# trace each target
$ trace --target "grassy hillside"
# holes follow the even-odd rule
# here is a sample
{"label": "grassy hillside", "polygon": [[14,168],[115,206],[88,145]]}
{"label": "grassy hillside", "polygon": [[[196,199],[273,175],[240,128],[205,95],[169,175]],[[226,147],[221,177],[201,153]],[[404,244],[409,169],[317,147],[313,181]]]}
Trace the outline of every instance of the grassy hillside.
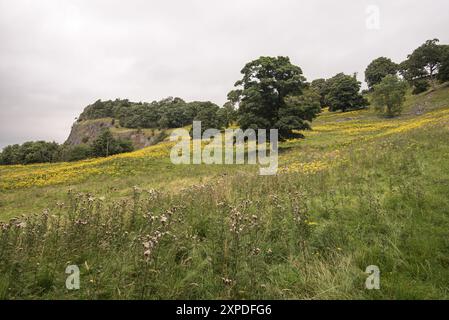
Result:
{"label": "grassy hillside", "polygon": [[[281,144],[279,175],[260,177],[255,166],[205,165],[175,166],[169,160],[171,143],[166,142],[131,153],[105,158],[68,163],[0,167],[0,220],[6,221],[20,215],[24,216],[3,226],[0,235],[0,298],[266,298],[301,298],[314,299],[337,298],[449,298],[449,160],[449,91],[446,85],[436,91],[408,97],[404,114],[394,119],[380,117],[369,110],[340,113],[323,112],[313,124],[313,131],[305,132],[306,140],[290,140]],[[81,290],[69,291],[65,288],[65,267],[75,263],[81,268]],[[381,290],[365,290],[365,267],[378,264],[381,272]]]}

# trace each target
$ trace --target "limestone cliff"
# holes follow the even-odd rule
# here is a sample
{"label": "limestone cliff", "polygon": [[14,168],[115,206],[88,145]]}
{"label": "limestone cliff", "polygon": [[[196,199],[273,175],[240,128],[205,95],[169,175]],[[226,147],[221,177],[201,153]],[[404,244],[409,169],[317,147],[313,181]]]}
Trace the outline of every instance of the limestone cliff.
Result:
{"label": "limestone cliff", "polygon": [[165,135],[165,132],[157,129],[136,129],[124,128],[119,125],[117,120],[110,118],[101,118],[101,119],[77,121],[73,125],[69,136],[66,141],[66,144],[70,145],[89,144],[93,142],[101,133],[104,129],[109,129],[115,138],[120,139],[126,139],[131,141],[135,149],[140,149],[157,143],[164,139]]}

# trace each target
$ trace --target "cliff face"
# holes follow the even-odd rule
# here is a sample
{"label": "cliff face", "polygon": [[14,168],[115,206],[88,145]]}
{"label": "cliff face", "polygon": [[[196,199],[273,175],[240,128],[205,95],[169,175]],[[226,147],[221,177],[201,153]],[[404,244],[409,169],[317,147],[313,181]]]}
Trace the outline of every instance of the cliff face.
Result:
{"label": "cliff face", "polygon": [[129,140],[131,141],[135,149],[140,149],[157,143],[164,138],[164,132],[154,129],[143,129],[143,130],[124,128],[120,127],[112,118],[103,118],[101,119],[78,121],[73,124],[70,134],[65,143],[69,145],[90,144],[100,135],[103,130],[109,129],[114,137],[115,139]]}
{"label": "cliff face", "polygon": [[114,120],[105,118],[107,119],[100,119],[83,121],[75,122],[72,127],[70,134],[67,140],[66,139],[66,144],[73,145],[78,145],[84,143],[90,143],[96,139],[101,133],[105,129],[113,127],[112,121]]}

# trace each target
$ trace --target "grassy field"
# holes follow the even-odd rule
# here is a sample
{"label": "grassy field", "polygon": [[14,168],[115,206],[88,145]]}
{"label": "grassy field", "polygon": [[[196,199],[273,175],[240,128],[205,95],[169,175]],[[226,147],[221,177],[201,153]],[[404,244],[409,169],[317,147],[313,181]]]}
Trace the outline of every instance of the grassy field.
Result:
{"label": "grassy field", "polygon": [[[397,118],[382,118],[369,109],[344,113],[323,112],[313,124],[313,131],[303,133],[307,138],[281,142],[278,176],[259,176],[256,166],[212,165],[173,165],[169,158],[171,143],[167,142],[131,153],[78,162],[21,166],[0,166],[0,292],[0,298],[65,299],[199,299],[208,298],[231,299],[414,299],[449,299],[449,89],[443,85],[438,90],[407,98],[404,114]],[[81,290],[68,291],[65,286],[65,266],[77,264],[81,271]],[[381,273],[381,290],[365,290],[365,268],[370,265],[378,265]]]}

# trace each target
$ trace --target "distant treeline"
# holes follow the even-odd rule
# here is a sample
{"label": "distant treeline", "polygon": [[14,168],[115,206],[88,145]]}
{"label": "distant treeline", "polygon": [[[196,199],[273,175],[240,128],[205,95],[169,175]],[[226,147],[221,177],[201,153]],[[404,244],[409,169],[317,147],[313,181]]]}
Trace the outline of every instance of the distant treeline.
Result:
{"label": "distant treeline", "polygon": [[[368,86],[369,92],[374,91],[376,85],[380,84],[386,76],[392,76],[397,77],[406,82],[411,89],[413,94],[418,94],[427,91],[436,81],[443,82],[449,81],[449,45],[444,45],[440,44],[438,39],[428,40],[410,53],[404,61],[397,63],[386,57],[380,57],[373,60],[367,67],[365,71],[365,80]],[[340,110],[344,111],[356,109],[361,106],[366,105],[366,101],[357,95],[360,87],[357,83],[355,73],[352,80],[349,75],[340,73],[329,79],[316,79],[311,82],[311,86],[317,89],[320,94],[320,102],[322,107],[329,107],[329,111],[336,111]]]}
{"label": "distant treeline", "polygon": [[61,145],[55,142],[35,141],[37,142],[26,142],[21,145],[17,144],[5,147],[0,154],[0,165],[26,164],[71,161],[76,161],[96,157],[102,157],[132,151],[133,147],[131,141],[114,139],[110,131],[105,129],[102,134],[89,145],[83,144],[74,146],[63,144]]}
{"label": "distant treeline", "polygon": [[182,99],[178,97],[169,97],[162,100],[149,103],[145,102],[132,102],[126,99],[120,99],[104,101],[99,100],[91,105],[87,106],[79,117],[78,121],[110,117],[119,120],[121,126],[128,128],[177,128],[192,124],[192,120],[200,120],[204,122],[206,126],[217,128],[225,127],[235,119],[235,110],[228,104],[221,108],[217,105],[209,101],[203,102],[198,101],[192,102],[186,102]]}

